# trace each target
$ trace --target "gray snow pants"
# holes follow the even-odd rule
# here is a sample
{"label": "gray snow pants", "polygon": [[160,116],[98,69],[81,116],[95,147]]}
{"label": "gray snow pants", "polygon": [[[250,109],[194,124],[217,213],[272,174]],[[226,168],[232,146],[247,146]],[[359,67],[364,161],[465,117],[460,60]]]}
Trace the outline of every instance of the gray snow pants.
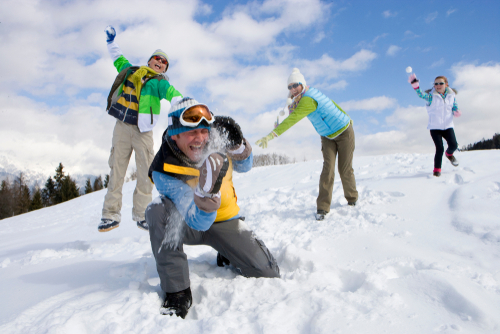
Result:
{"label": "gray snow pants", "polygon": [[[183,244],[190,245],[209,245],[229,260],[231,264],[240,271],[244,277],[279,277],[279,269],[276,261],[264,243],[256,237],[252,230],[240,219],[233,219],[225,222],[215,223],[206,231],[198,231],[190,228],[183,220],[181,224],[175,220],[182,219],[175,206],[168,198],[162,197],[161,204],[157,201],[151,202],[146,210],[146,220],[149,226],[150,240],[163,292],[172,293],[186,289],[190,287],[189,272],[187,257],[183,250]],[[182,226],[181,241],[176,248],[161,246],[166,229],[171,230],[168,225]]]}

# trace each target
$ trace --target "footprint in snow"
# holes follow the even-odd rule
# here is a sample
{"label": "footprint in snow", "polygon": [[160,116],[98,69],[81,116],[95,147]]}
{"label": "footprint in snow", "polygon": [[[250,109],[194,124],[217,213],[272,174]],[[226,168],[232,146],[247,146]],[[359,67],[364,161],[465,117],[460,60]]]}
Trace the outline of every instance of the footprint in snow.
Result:
{"label": "footprint in snow", "polygon": [[460,185],[464,184],[464,181],[461,175],[457,174],[455,174],[454,181],[455,183]]}

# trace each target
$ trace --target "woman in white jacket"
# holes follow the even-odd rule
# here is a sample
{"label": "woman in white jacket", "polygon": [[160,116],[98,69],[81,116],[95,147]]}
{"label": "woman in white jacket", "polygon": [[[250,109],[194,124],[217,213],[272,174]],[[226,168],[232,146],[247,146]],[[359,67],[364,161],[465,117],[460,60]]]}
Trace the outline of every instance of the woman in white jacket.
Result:
{"label": "woman in white jacket", "polygon": [[459,117],[461,113],[457,105],[455,97],[456,91],[449,87],[447,78],[444,76],[437,76],[434,81],[434,87],[428,91],[422,92],[419,87],[419,81],[413,73],[408,80],[419,96],[427,102],[426,107],[429,117],[428,128],[436,147],[436,151],[434,159],[434,166],[433,175],[437,177],[441,176],[441,170],[442,158],[444,151],[443,138],[447,141],[448,147],[446,151],[446,156],[450,161],[453,166],[458,166],[458,162],[453,154],[458,147],[454,130],[453,117]]}

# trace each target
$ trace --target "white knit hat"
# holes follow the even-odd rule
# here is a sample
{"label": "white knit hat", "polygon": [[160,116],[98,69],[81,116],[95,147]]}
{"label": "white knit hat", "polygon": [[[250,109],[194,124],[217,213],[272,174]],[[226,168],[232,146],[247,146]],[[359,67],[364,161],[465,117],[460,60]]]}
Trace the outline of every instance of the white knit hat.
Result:
{"label": "white knit hat", "polygon": [[[304,90],[306,86],[306,82],[304,77],[300,72],[298,68],[293,68],[292,73],[289,77],[287,83],[287,85],[290,85],[292,83],[298,83],[302,84]],[[290,97],[291,92],[289,92],[289,96],[286,103],[287,103],[287,106],[292,104],[293,103],[293,99]]]}
{"label": "white knit hat", "polygon": [[300,72],[298,68],[293,68],[292,73],[289,77],[287,83],[287,85],[290,85],[292,83],[301,83],[304,87],[307,85],[304,77]]}

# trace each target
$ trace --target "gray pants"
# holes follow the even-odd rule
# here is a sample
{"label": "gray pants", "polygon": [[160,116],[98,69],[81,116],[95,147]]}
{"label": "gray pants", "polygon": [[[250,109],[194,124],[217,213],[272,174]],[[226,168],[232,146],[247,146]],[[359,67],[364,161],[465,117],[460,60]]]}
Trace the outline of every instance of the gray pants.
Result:
{"label": "gray pants", "polygon": [[[184,221],[180,224],[175,220],[182,219],[174,205],[168,198],[162,197],[162,202],[151,202],[146,210],[146,220],[149,226],[150,239],[153,253],[155,258],[162,290],[168,293],[174,293],[190,287],[189,272],[187,257],[183,250],[183,244],[190,245],[207,245],[212,247],[229,260],[233,266],[239,270],[244,277],[279,277],[279,269],[275,259],[262,241],[257,239],[255,235],[242,220],[236,219],[214,224],[205,232],[192,229],[186,225]],[[169,225],[182,225],[183,229],[181,236],[182,240],[175,249],[165,246],[161,247],[166,228],[170,230]]]}
{"label": "gray pants", "polygon": [[344,195],[348,202],[356,202],[358,198],[358,193],[356,189],[356,184],[353,167],[352,169],[353,154],[355,147],[355,136],[352,121],[350,126],[341,134],[334,139],[329,139],[321,136],[322,150],[324,160],[319,185],[319,192],[317,200],[317,209],[329,212],[331,203],[335,174],[335,165],[338,153],[338,169],[343,187]]}

